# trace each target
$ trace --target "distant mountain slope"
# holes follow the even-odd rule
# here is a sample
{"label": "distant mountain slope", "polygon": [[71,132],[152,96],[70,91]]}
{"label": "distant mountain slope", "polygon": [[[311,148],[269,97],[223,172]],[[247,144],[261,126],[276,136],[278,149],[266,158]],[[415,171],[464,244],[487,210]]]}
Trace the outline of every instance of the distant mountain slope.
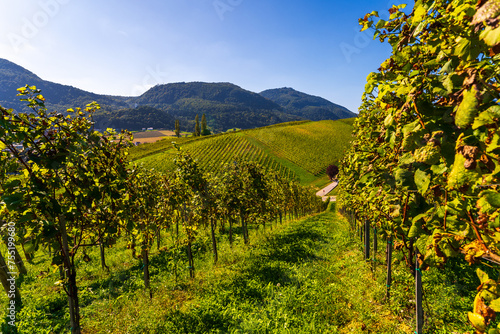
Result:
{"label": "distant mountain slope", "polygon": [[18,88],[27,85],[33,85],[42,90],[42,94],[46,99],[46,105],[49,110],[63,112],[68,108],[83,107],[87,104],[94,101],[98,102],[102,108],[95,116],[96,128],[111,128],[135,130],[152,127],[160,127],[173,128],[175,118],[180,121],[181,130],[194,131],[194,120],[196,115],[206,114],[208,127],[217,132],[233,128],[250,129],[280,123],[307,119],[316,120],[346,118],[356,116],[346,109],[323,99],[289,89],[269,90],[259,94],[249,91],[230,83],[209,83],[197,82],[157,85],[138,97],[129,97],[102,95],[89,92],[70,86],[44,80],[28,70],[7,60],[0,58],[0,106],[26,112],[30,110],[16,96]]}
{"label": "distant mountain slope", "polygon": [[127,129],[130,131],[139,131],[146,127],[151,127],[156,129],[160,128],[173,129],[175,122],[175,118],[166,112],[149,106],[140,106],[136,108],[129,108],[112,111],[103,110],[94,115],[94,120],[96,123],[96,128],[101,129],[114,128],[123,129]]}
{"label": "distant mountain slope", "polygon": [[27,85],[33,85],[42,90],[43,95],[47,101],[46,106],[50,109],[64,111],[71,107],[79,106],[81,107],[93,101],[98,102],[104,109],[113,110],[129,107],[129,105],[125,102],[127,98],[123,97],[102,95],[91,93],[74,87],[51,82],[42,79],[33,73],[7,60],[0,58],[0,105],[7,108],[12,108],[18,110],[25,110],[25,104],[19,101],[16,96],[17,92],[17,88]]}
{"label": "distant mountain slope", "polygon": [[260,93],[264,97],[273,101],[284,108],[285,112],[307,119],[315,121],[324,120],[328,119],[332,120],[355,117],[358,116],[346,108],[331,102],[323,98],[306,94],[295,90],[291,88],[268,89]]}
{"label": "distant mountain slope", "polygon": [[155,86],[137,98],[132,101],[138,105],[148,105],[167,112],[179,118],[183,126],[192,132],[194,125],[195,114],[206,114],[208,125],[217,131],[221,131],[231,128],[250,128],[303,119],[298,116],[285,113],[279,105],[257,94],[230,83],[214,83],[192,82],[190,83],[175,83]]}

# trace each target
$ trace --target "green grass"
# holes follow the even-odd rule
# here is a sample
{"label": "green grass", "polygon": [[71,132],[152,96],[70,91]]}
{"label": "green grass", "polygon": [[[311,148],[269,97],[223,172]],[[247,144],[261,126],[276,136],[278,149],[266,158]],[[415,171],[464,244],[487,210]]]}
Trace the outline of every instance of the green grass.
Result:
{"label": "green grass", "polygon": [[[378,264],[373,272],[370,264],[362,260],[361,242],[350,234],[347,222],[333,210],[324,213],[296,221],[288,221],[272,230],[252,229],[250,246],[244,245],[238,233],[233,247],[228,246],[227,235],[219,235],[219,263],[214,266],[210,250],[210,239],[207,231],[201,231],[194,246],[196,273],[195,280],[189,279],[184,249],[172,248],[165,231],[164,246],[170,246],[162,251],[154,251],[151,258],[151,279],[153,299],[143,290],[141,263],[132,258],[123,240],[106,252],[110,273],[100,270],[97,250],[89,251],[90,262],[80,261],[78,265],[78,281],[84,333],[414,333],[413,279],[403,267],[398,256],[394,261],[393,282],[390,302],[385,301],[385,269],[381,241],[378,256]],[[466,320],[466,313],[472,305],[474,288],[479,284],[473,267],[450,261],[444,269],[425,271],[423,276],[425,297],[426,333],[471,332]],[[28,265],[29,274],[20,285],[25,307],[18,315],[19,333],[68,333],[67,297],[55,283],[59,274],[51,268],[48,254],[38,251],[34,265]],[[1,332],[9,334],[8,327],[4,322]],[[6,298],[2,295],[0,303],[6,305]]]}
{"label": "green grass", "polygon": [[163,140],[152,144],[139,145],[131,150],[130,160],[138,163],[142,163],[148,168],[154,168],[161,171],[170,171],[174,168],[173,159],[177,152],[170,143],[175,140],[183,150],[189,152],[199,161],[200,165],[210,171],[217,173],[223,163],[230,162],[239,157],[249,160],[258,162],[265,167],[279,172],[283,175],[297,179],[304,185],[318,185],[324,184],[326,179],[325,175],[326,167],[332,163],[338,164],[350,144],[353,119],[346,120],[311,122],[310,121],[286,123],[255,129],[220,134],[204,137],[193,137]]}

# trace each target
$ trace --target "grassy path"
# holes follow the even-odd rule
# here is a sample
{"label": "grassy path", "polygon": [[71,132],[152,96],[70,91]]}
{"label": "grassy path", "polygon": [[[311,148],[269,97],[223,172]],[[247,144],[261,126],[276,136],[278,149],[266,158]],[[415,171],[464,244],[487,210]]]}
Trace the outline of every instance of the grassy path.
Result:
{"label": "grassy path", "polygon": [[151,323],[152,316],[145,317],[134,324],[122,325],[102,331],[117,333],[136,332],[149,333],[339,333],[411,333],[410,329],[397,321],[375,300],[381,300],[383,292],[374,282],[369,267],[362,261],[360,252],[349,238],[346,224],[337,220],[332,211],[292,223],[265,236],[244,251],[236,248],[231,254],[222,257],[218,267],[202,273],[181,292],[177,293],[178,302],[162,312],[157,309],[157,317]]}
{"label": "grassy path", "polygon": [[[252,244],[246,246],[238,236],[233,248],[223,239],[219,244],[219,262],[215,267],[209,249],[202,242],[195,257],[196,279],[188,280],[183,251],[179,252],[178,275],[174,275],[172,260],[162,251],[151,257],[151,274],[154,298],[150,299],[143,289],[141,266],[132,264],[129,252],[118,247],[108,250],[111,273],[103,272],[95,262],[82,263],[80,269],[79,293],[81,297],[83,334],[110,333],[116,334],[135,333],[201,334],[212,333],[392,333],[413,333],[414,314],[413,279],[401,265],[401,259],[395,258],[390,303],[383,303],[385,290],[382,241],[379,248],[378,267],[373,271],[363,258],[359,241],[350,235],[347,222],[332,210],[300,220],[290,222],[266,231],[258,230],[251,235]],[[472,333],[466,319],[478,282],[474,266],[451,261],[443,268],[424,272],[424,310],[426,314],[426,333]],[[54,284],[54,278],[37,278],[37,273],[44,268],[46,262],[42,256],[23,285],[26,304],[19,316],[19,333],[69,333],[66,297]],[[4,322],[1,329],[5,333],[11,333]],[[91,257],[97,259],[99,254],[90,253]]]}

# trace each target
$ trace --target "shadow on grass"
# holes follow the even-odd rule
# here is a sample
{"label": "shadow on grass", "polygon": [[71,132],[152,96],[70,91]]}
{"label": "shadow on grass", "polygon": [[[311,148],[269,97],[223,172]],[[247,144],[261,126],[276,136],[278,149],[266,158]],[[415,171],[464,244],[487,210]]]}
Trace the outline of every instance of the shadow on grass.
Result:
{"label": "shadow on grass", "polygon": [[470,265],[460,258],[449,258],[445,265],[440,271],[444,277],[445,285],[453,286],[459,295],[462,296],[475,295],[477,292],[477,288],[480,284],[480,281],[475,270],[480,269],[488,274],[490,278],[497,279],[499,275],[499,271],[496,269],[479,263]]}
{"label": "shadow on grass", "polygon": [[314,254],[314,244],[325,239],[321,233],[309,227],[301,226],[295,230],[282,234],[276,235],[268,239],[264,246],[265,252],[261,257],[263,261],[278,261],[292,263],[297,263],[314,260],[319,258]]}
{"label": "shadow on grass", "polygon": [[302,221],[301,225],[290,228],[266,238],[264,242],[254,249],[254,253],[246,259],[234,276],[226,277],[216,284],[206,288],[202,302],[196,307],[184,312],[176,311],[170,313],[164,318],[165,324],[172,333],[193,333],[226,332],[232,327],[238,326],[238,315],[247,307],[262,309],[275,298],[275,290],[288,285],[299,283],[293,265],[320,259],[315,254],[316,244],[329,238],[312,224]]}

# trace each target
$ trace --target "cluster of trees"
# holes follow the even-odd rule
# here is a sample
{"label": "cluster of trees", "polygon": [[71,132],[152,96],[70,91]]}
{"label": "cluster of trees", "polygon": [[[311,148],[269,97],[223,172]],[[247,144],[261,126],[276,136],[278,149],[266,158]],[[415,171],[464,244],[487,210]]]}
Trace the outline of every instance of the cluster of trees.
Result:
{"label": "cluster of trees", "polygon": [[[419,252],[418,260],[422,267],[442,265],[449,257],[460,256],[470,263],[486,259],[500,264],[500,104],[500,74],[499,70],[500,50],[499,1],[438,1],[422,0],[416,2],[411,14],[406,14],[399,5],[391,8],[389,20],[378,19],[378,12],[372,12],[359,21],[364,29],[375,28],[375,36],[382,41],[388,40],[393,48],[392,56],[382,64],[378,71],[369,75],[359,116],[356,120],[353,146],[341,163],[341,187],[340,206],[354,213],[358,221],[369,220],[386,239],[391,240],[404,255],[409,267],[414,272],[415,254]],[[500,282],[490,278],[483,271],[478,271],[481,284],[469,319],[479,333],[484,333],[500,309],[499,294]],[[488,333],[499,333],[498,329],[492,327]]]}
{"label": "cluster of trees", "polygon": [[[206,115],[204,114],[202,115],[201,124],[201,128],[200,126],[199,115],[196,115],[195,120],[195,124],[193,134],[193,136],[203,136],[210,135],[211,131],[208,129]],[[180,122],[177,118],[175,121],[174,128],[175,136],[180,137],[181,130],[180,126]]]}
{"label": "cluster of trees", "polygon": [[[145,289],[149,289],[149,253],[154,243],[161,244],[161,232],[171,228],[178,245],[186,247],[191,278],[195,273],[192,245],[202,227],[211,229],[214,261],[218,261],[216,233],[229,233],[229,241],[233,242],[233,226],[239,224],[243,232],[245,243],[249,242],[248,225],[253,224],[265,225],[267,221],[280,220],[285,214],[297,216],[321,210],[324,206],[320,199],[294,182],[283,179],[277,174],[267,173],[256,164],[244,161],[236,161],[224,167],[224,172],[218,177],[205,173],[191,156],[181,152],[176,161],[177,169],[171,176],[130,165],[126,158],[131,139],[130,133],[98,132],[93,129],[92,115],[100,106],[91,103],[86,109],[68,110],[69,116],[48,112],[44,105],[44,98],[36,87],[19,88],[19,94],[32,110],[30,114],[18,114],[0,107],[2,115],[0,134],[0,179],[1,219],[3,223],[13,222],[16,229],[17,244],[21,246],[28,262],[40,247],[51,252],[53,265],[59,268],[60,279],[57,283],[67,293],[72,333],[81,333],[77,281],[76,257],[84,255],[88,247],[99,247],[102,267],[106,270],[105,249],[115,244],[118,237],[126,238],[134,255],[142,259]],[[19,308],[21,295],[16,295]]]}
{"label": "cluster of trees", "polygon": [[211,133],[209,129],[207,127],[207,122],[206,115],[204,114],[202,115],[201,124],[201,128],[200,125],[199,117],[200,116],[196,115],[195,120],[195,126],[193,134],[195,136],[203,136],[210,135]]}

